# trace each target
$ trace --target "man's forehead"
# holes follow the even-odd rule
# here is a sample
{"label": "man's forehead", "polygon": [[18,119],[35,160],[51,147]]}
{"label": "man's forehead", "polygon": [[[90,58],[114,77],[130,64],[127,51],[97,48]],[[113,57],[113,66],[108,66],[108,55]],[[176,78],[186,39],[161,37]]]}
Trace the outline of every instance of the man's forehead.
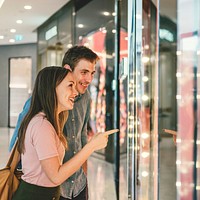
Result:
{"label": "man's forehead", "polygon": [[75,72],[76,70],[83,71],[87,71],[91,72],[96,71],[96,64],[95,63],[87,62],[88,63],[81,62],[83,63],[79,63],[75,68]]}

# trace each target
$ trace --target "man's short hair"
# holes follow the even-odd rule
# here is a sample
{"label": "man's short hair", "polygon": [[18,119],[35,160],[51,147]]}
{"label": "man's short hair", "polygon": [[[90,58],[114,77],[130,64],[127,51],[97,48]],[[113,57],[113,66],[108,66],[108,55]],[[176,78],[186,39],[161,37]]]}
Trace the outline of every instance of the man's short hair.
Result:
{"label": "man's short hair", "polygon": [[96,63],[99,59],[98,55],[90,49],[85,46],[80,46],[76,45],[67,50],[67,52],[65,54],[62,62],[62,66],[65,66],[63,65],[67,64],[72,68],[70,69],[74,70],[74,68],[80,60],[84,59],[92,63]]}

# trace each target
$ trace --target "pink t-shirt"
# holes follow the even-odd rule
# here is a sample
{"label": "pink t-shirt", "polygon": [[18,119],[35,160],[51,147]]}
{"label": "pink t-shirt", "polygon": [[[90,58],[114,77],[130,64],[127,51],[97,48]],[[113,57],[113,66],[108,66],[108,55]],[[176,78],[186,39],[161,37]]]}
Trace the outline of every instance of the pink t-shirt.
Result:
{"label": "pink t-shirt", "polygon": [[64,156],[65,150],[63,145],[59,139],[54,128],[50,122],[45,118],[45,114],[41,112],[35,116],[30,122],[27,128],[25,139],[25,153],[21,155],[22,163],[22,169],[24,174],[22,177],[23,180],[29,183],[41,186],[49,187],[53,187],[57,186],[53,183],[51,181],[46,175],[41,166],[40,161],[46,159],[57,156],[59,157],[60,164],[63,164],[62,163]]}

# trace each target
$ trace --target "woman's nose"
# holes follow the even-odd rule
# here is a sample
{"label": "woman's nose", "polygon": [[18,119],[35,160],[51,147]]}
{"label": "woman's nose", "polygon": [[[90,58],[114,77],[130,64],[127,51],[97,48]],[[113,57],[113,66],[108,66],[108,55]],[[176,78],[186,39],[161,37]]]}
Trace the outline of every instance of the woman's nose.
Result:
{"label": "woman's nose", "polygon": [[74,86],[73,88],[73,93],[76,97],[78,94],[78,92]]}

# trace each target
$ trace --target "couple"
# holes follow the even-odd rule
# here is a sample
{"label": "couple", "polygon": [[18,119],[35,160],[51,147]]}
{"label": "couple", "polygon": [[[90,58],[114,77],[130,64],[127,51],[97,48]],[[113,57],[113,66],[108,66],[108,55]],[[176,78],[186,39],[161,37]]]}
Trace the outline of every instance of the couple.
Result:
{"label": "couple", "polygon": [[107,145],[108,135],[119,130],[96,134],[88,143],[87,140],[87,124],[90,112],[90,97],[87,88],[93,79],[95,71],[95,66],[99,58],[93,51],[86,47],[82,46],[74,46],[65,53],[62,64],[63,67],[48,67],[44,68],[38,73],[33,91],[32,97],[26,103],[23,110],[18,119],[17,125],[10,143],[10,150],[12,147],[18,135],[19,141],[19,149],[21,156],[23,173],[22,180],[17,191],[13,196],[13,200],[23,200],[28,199],[47,200],[54,199],[59,200],[69,199],[84,200],[88,199],[87,180],[86,175],[83,171],[83,165],[91,154],[97,150],[103,148]]}

